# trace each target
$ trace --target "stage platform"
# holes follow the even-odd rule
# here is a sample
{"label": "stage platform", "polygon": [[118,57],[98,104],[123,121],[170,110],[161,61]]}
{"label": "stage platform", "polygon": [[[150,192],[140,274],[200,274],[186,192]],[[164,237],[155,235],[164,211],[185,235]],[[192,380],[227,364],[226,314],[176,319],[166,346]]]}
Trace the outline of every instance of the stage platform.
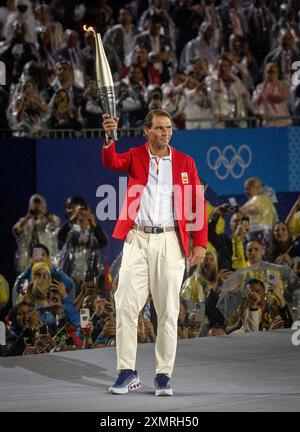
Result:
{"label": "stage platform", "polygon": [[266,333],[256,333],[218,337],[208,337],[179,341],[175,370],[172,379],[174,397],[155,397],[153,381],[154,375],[154,344],[139,344],[137,366],[143,385],[139,391],[122,396],[110,395],[107,391],[109,385],[115,380],[116,374],[115,348],[84,350],[60,353],[4,358],[0,358],[0,411],[19,412],[33,411],[136,412],[166,412],[170,414],[178,412],[225,411],[300,411],[300,346],[294,346],[290,340],[294,330],[279,330]]}

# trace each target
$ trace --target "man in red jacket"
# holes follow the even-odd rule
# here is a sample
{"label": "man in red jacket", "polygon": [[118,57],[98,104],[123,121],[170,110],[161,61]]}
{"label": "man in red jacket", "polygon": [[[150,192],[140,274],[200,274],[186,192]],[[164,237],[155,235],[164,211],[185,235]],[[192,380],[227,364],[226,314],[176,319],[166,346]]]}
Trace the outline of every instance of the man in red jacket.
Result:
{"label": "man in red jacket", "polygon": [[155,351],[156,364],[155,391],[156,396],[173,394],[170,382],[175,360],[177,341],[177,323],[179,311],[179,295],[185,267],[185,257],[191,266],[201,263],[205,257],[207,241],[207,222],[203,189],[193,159],[185,154],[177,151],[169,145],[172,134],[172,124],[170,115],[165,110],[151,110],[145,119],[144,132],[148,140],[144,145],[124,153],[116,153],[114,141],[108,138],[110,132],[117,129],[119,118],[112,118],[107,114],[103,114],[103,126],[106,136],[102,151],[103,166],[126,172],[129,176],[126,198],[114,231],[113,237],[125,240],[117,290],[115,295],[117,324],[116,337],[118,378],[109,391],[115,394],[124,394],[141,387],[141,383],[135,367],[137,346],[137,327],[139,314],[146,302],[148,295],[151,294],[157,315],[158,324]]}

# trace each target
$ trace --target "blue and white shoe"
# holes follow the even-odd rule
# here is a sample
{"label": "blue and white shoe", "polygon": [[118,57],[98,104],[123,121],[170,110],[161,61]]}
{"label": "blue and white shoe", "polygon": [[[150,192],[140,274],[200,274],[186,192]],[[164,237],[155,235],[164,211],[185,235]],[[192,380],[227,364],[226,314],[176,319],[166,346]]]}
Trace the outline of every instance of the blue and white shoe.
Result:
{"label": "blue and white shoe", "polygon": [[134,391],[138,390],[141,386],[141,382],[137,373],[137,371],[134,371],[130,369],[125,369],[120,371],[117,379],[115,383],[109,388],[109,392],[113,394],[125,394],[129,392],[130,391]]}
{"label": "blue and white shoe", "polygon": [[158,373],[160,374],[157,374],[154,381],[155,387],[155,396],[173,396],[173,391],[170,385],[170,379],[168,375],[162,373]]}

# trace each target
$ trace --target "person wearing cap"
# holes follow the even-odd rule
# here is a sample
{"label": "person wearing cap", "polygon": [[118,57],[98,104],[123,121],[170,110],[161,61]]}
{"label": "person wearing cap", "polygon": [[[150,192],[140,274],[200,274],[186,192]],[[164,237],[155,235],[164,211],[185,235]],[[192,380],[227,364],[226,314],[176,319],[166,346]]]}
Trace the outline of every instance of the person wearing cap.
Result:
{"label": "person wearing cap", "polygon": [[103,114],[103,126],[106,136],[102,151],[103,166],[129,173],[129,181],[124,204],[114,230],[113,237],[124,240],[123,253],[115,299],[116,307],[116,340],[118,377],[114,385],[110,387],[109,392],[115,394],[124,394],[141,387],[140,379],[135,369],[137,345],[137,327],[139,315],[150,293],[156,310],[158,323],[155,350],[156,365],[155,388],[155,396],[172,396],[173,392],[170,382],[175,360],[177,343],[177,323],[179,311],[179,295],[185,268],[185,258],[192,267],[204,261],[207,243],[207,224],[204,194],[193,159],[185,154],[177,151],[169,145],[172,135],[172,121],[169,112],[159,109],[148,112],[144,124],[144,133],[148,140],[145,144],[124,153],[116,153],[114,141],[108,135],[118,127],[118,118],[112,118],[107,114]]}
{"label": "person wearing cap", "polygon": [[57,329],[57,318],[56,310],[51,310],[51,304],[49,304],[50,290],[56,291],[61,300],[63,316],[59,318],[64,318],[71,324],[75,326],[79,325],[80,319],[79,311],[74,306],[68,294],[64,283],[56,279],[51,277],[51,269],[47,262],[36,262],[32,268],[32,281],[29,285],[27,291],[22,299],[29,304],[36,304],[41,319],[44,324],[51,327],[54,333]]}

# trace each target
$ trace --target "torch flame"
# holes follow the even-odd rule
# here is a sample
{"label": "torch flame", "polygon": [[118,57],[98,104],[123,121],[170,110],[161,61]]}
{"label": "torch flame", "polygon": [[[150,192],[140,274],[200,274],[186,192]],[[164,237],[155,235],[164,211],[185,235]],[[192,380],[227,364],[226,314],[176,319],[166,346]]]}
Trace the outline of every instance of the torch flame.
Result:
{"label": "torch flame", "polygon": [[86,25],[83,26],[84,31],[89,32],[93,32],[96,36],[96,32],[94,27],[93,26],[89,26],[89,27]]}

